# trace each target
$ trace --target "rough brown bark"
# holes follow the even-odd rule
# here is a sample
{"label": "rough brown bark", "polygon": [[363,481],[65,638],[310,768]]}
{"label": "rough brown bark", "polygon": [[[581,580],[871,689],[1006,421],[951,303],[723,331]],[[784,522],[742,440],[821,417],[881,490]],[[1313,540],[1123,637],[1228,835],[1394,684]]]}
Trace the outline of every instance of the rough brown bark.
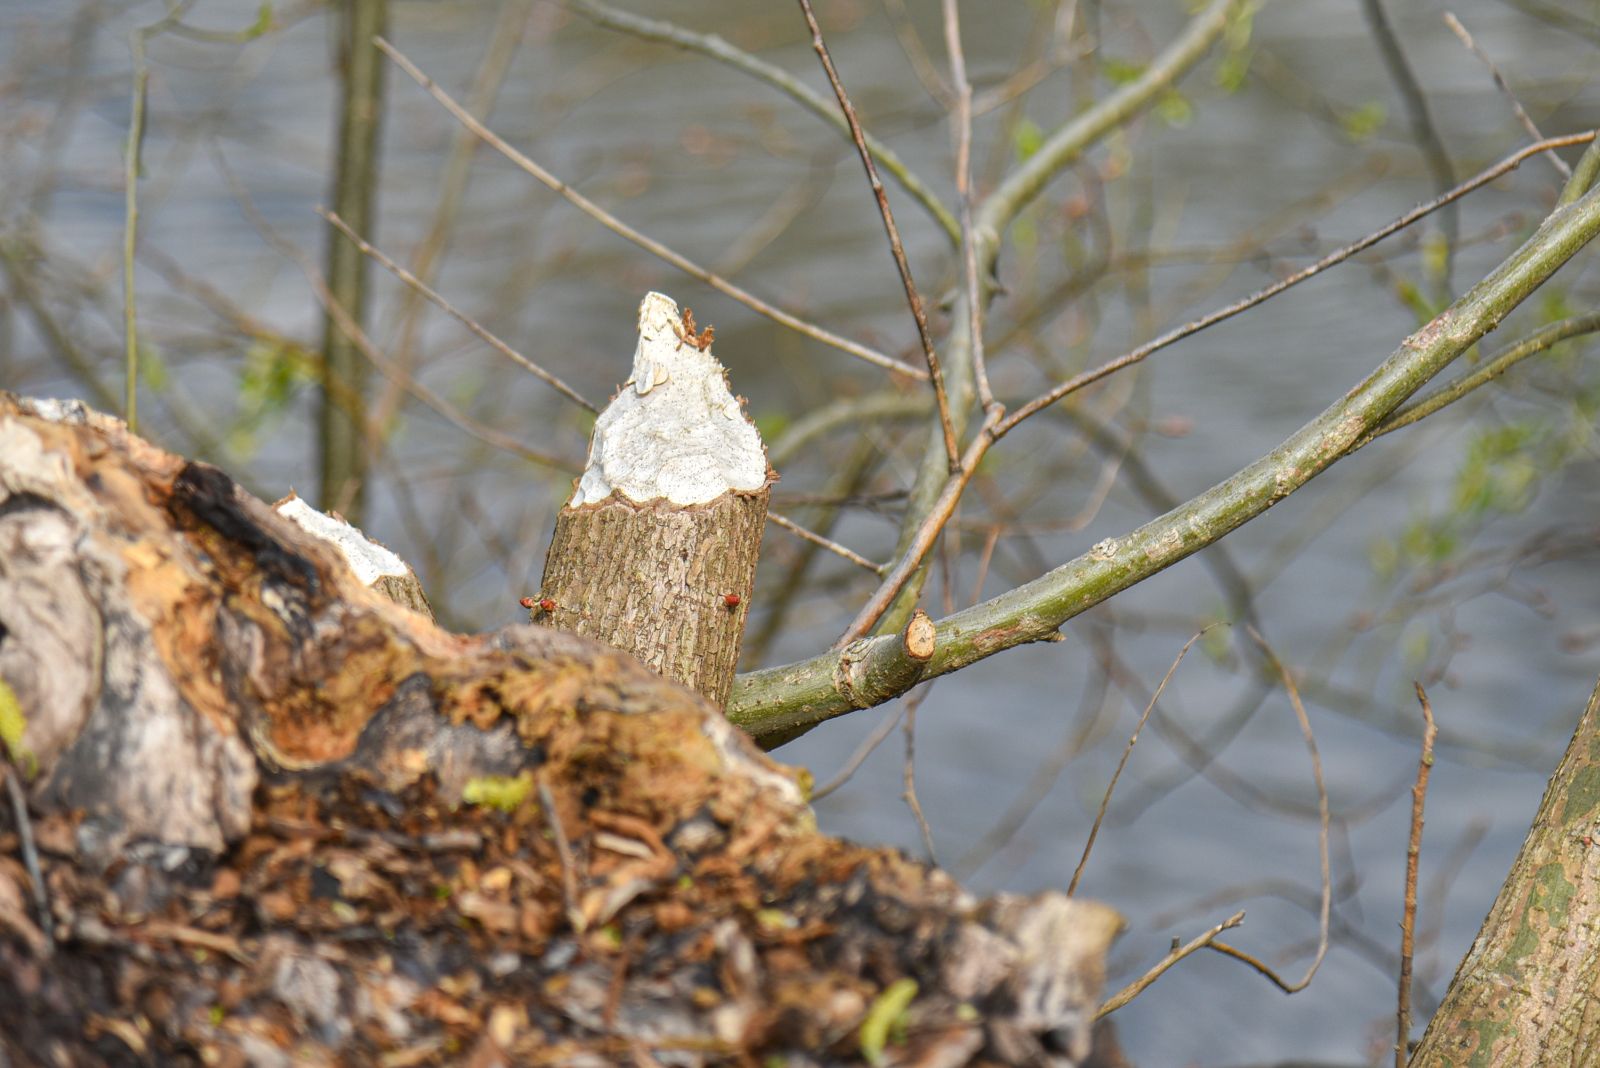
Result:
{"label": "rough brown bark", "polygon": [[541,591],[533,616],[537,622],[589,637],[634,655],[651,668],[703,694],[719,708],[724,707],[733,680],[751,598],[770,491],[766,486],[754,493],[729,492],[704,505],[678,506],[661,499],[640,505],[616,493],[601,502],[561,509],[547,557]]}
{"label": "rough brown bark", "polygon": [[882,1054],[883,1065],[1073,1065],[1083,1060],[1116,914],[1056,893],[978,901],[937,870],[818,834],[795,773],[766,759],[704,699],[587,639],[533,626],[473,637],[450,635],[361,585],[338,552],[246,494],[219,470],[166,454],[81,406],[23,402],[0,392],[0,698],[20,707],[26,726],[0,763],[0,778],[27,782],[26,814],[0,803],[0,1062],[8,1065],[587,1064],[745,1065],[776,1057],[793,1066],[861,1062],[864,1024],[887,991],[916,984]]}
{"label": "rough brown bark", "polygon": [[1498,897],[1411,1060],[1412,1066],[1481,1066],[1485,1068],[1600,1065],[1600,841],[1600,688],[1597,684],[1562,761],[1550,781],[1537,816]]}

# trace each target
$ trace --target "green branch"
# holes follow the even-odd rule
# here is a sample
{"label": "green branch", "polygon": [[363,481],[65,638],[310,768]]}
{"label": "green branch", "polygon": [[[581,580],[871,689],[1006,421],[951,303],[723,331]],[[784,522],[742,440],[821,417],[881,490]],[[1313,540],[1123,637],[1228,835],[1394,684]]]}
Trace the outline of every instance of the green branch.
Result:
{"label": "green branch", "polygon": [[[872,663],[874,679],[894,679],[892,690],[956,671],[1002,650],[1030,642],[1055,639],[1062,623],[1204,548],[1271,507],[1352,450],[1408,398],[1486,334],[1600,231],[1600,191],[1592,191],[1571,205],[1557,209],[1525,244],[1465,295],[1407,339],[1371,375],[1276,448],[1216,486],[1123,537],[1103,540],[1086,553],[1026,584],[938,622],[933,657],[913,671],[897,634],[877,635],[802,662],[739,676],[727,707],[729,718],[760,740],[783,740],[862,705],[861,688],[849,685],[849,664]],[[897,695],[878,689],[871,694],[874,703]]]}

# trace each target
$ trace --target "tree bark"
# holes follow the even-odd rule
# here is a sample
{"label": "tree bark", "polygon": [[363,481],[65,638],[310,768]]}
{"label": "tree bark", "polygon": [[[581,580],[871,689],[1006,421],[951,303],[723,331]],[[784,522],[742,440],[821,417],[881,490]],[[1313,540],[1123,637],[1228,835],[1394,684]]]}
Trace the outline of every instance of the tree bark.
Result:
{"label": "tree bark", "polygon": [[641,505],[617,494],[597,504],[562,508],[547,557],[540,599],[550,607],[535,606],[534,621],[592,638],[629,653],[653,669],[701,693],[721,709],[732,685],[749,606],[769,495],[765,488],[753,493],[726,493],[708,504],[677,508],[659,501]]}
{"label": "tree bark", "polygon": [[1411,1060],[1413,1066],[1579,1066],[1600,1066],[1600,785],[1600,688],[1597,684],[1560,765],[1552,777],[1534,823],[1495,902]]}
{"label": "tree bark", "polygon": [[366,587],[339,550],[248,495],[219,470],[167,454],[82,406],[0,396],[0,799],[26,783],[22,810],[0,801],[0,1065],[123,1064],[733,1064],[1076,1065],[1085,1057],[1116,913],[1057,893],[977,901],[939,870],[818,834],[796,772],[771,762],[702,697],[585,638],[527,625],[480,636],[451,635]]}

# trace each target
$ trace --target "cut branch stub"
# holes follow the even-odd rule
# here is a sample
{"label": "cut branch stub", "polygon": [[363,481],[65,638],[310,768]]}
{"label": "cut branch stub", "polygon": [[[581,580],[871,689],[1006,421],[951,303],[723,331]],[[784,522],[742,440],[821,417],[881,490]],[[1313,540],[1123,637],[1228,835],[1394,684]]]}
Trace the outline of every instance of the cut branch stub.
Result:
{"label": "cut branch stub", "polygon": [[397,604],[417,612],[432,621],[435,617],[420,581],[413,570],[397,555],[368,536],[336,513],[330,515],[313,508],[291,490],[290,494],[273,505],[274,510],[304,530],[334,545],[364,585],[380,593]]}
{"label": "cut branch stub", "polygon": [[722,708],[730,690],[751,597],[773,476],[759,434],[727,387],[724,370],[710,353],[711,330],[696,334],[692,316],[662,294],[649,293],[640,306],[638,343],[632,374],[596,422],[587,466],[570,501],[559,513],[533,621],[588,636],[630,653],[661,673],[695,689]]}

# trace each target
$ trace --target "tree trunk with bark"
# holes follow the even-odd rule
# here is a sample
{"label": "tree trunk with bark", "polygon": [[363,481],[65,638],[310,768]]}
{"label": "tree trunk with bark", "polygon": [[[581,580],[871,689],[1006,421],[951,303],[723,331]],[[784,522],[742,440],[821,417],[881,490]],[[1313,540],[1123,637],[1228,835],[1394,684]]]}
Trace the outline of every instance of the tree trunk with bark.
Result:
{"label": "tree trunk with bark", "polygon": [[1497,898],[1410,1062],[1412,1066],[1484,1066],[1488,1068],[1600,1065],[1600,688],[1597,684],[1560,765],[1552,777],[1533,825]]}
{"label": "tree trunk with bark", "polygon": [[78,405],[0,397],[0,794],[23,802],[0,805],[0,1064],[747,1064],[778,1056],[790,1064],[1077,1064],[1085,1057],[1115,912],[1054,893],[978,901],[946,876],[889,850],[861,848],[818,834],[796,773],[771,762],[703,698],[592,641],[538,626],[456,636],[366,587],[340,550],[248,495],[219,470],[170,455]]}
{"label": "tree trunk with bark", "polygon": [[533,621],[593,638],[630,653],[650,667],[700,692],[722,709],[731,688],[751,598],[773,476],[759,434],[726,384],[725,373],[710,352],[712,331],[697,332],[693,316],[659,293],[650,293],[640,307],[638,344],[630,377],[596,422],[585,472],[558,516],[540,593],[531,609]]}

